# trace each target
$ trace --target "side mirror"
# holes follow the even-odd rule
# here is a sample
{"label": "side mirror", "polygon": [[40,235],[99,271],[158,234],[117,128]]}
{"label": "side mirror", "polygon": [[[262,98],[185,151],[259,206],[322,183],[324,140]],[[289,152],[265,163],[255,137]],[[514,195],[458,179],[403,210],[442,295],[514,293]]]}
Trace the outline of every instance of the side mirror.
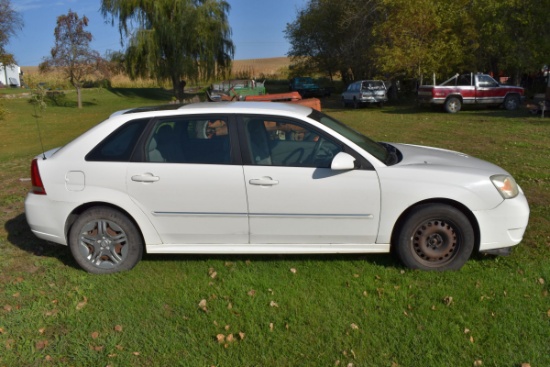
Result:
{"label": "side mirror", "polygon": [[349,154],[344,152],[339,152],[333,159],[331,163],[331,169],[339,171],[344,170],[353,170],[355,167],[355,158],[353,157]]}

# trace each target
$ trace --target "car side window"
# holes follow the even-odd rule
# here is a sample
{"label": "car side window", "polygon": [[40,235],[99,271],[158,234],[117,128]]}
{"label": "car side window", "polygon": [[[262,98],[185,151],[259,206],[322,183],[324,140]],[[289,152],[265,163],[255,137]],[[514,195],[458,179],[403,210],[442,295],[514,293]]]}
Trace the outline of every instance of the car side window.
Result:
{"label": "car side window", "polygon": [[299,167],[329,168],[334,156],[344,149],[341,145],[319,133],[312,128],[303,124],[293,122],[276,117],[265,118],[245,117],[244,122],[246,140],[248,144],[251,164],[256,165]]}
{"label": "car side window", "polygon": [[145,144],[145,161],[150,162],[183,163],[212,164],[229,164],[231,160],[231,150],[226,117],[222,118],[215,116],[201,116],[199,117],[179,117],[165,118],[157,120]]}
{"label": "car side window", "polygon": [[112,133],[87,154],[85,158],[88,161],[101,161],[124,162],[129,161],[131,157],[137,142],[150,119],[139,119],[129,121]]}

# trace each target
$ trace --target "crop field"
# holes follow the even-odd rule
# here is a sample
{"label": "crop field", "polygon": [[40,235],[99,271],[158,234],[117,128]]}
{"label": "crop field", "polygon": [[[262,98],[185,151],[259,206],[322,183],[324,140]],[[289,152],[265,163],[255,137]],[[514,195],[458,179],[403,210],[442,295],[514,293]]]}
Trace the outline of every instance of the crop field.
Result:
{"label": "crop field", "polygon": [[36,110],[26,97],[0,100],[0,104],[9,111],[0,126],[0,366],[385,366],[389,367],[460,366],[550,367],[550,119],[532,115],[525,109],[512,112],[496,109],[469,109],[453,115],[429,109],[417,109],[412,102],[402,101],[381,108],[341,109],[337,96],[322,100],[323,110],[374,139],[440,147],[464,152],[500,165],[512,174],[525,192],[531,207],[530,223],[522,243],[507,257],[475,255],[460,271],[440,273],[407,270],[390,255],[265,256],[147,255],[132,271],[105,276],[95,276],[82,271],[73,260],[67,247],[41,241],[32,235],[24,217],[24,198],[30,187],[30,161],[37,153],[66,143],[119,109],[168,103],[170,95],[160,88],[85,89],[83,96],[84,109],[76,109],[76,94],[69,90],[62,103],[49,105],[44,111]]}

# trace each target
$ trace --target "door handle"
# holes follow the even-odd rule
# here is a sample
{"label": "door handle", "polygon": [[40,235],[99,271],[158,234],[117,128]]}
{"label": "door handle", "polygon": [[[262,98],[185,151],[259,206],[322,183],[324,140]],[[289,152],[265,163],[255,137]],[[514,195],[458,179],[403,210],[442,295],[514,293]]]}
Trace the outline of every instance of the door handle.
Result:
{"label": "door handle", "polygon": [[261,177],[263,178],[255,179],[250,179],[249,182],[251,185],[266,186],[273,186],[278,184],[280,182],[276,180],[274,180],[270,177]]}
{"label": "door handle", "polygon": [[151,183],[156,182],[160,180],[160,177],[156,176],[155,176],[151,173],[146,173],[139,175],[135,175],[131,177],[132,181],[138,182]]}

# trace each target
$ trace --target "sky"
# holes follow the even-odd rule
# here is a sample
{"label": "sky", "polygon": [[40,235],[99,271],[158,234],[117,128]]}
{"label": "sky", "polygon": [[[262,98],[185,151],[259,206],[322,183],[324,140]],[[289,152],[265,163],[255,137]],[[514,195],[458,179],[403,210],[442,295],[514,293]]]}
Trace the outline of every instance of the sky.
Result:
{"label": "sky", "polygon": [[[14,55],[19,66],[37,66],[49,53],[54,44],[54,30],[56,26],[56,20],[59,15],[67,14],[70,9],[81,17],[86,16],[89,20],[89,24],[86,30],[92,33],[93,39],[90,47],[103,55],[107,50],[116,51],[122,50],[118,28],[118,24],[112,25],[106,22],[99,12],[101,0],[11,0],[13,8],[22,16],[24,24],[23,29],[10,39],[7,50]],[[232,39],[236,47],[234,60],[268,58],[286,56],[290,46],[284,35],[286,24],[295,20],[299,9],[303,8],[308,0],[228,0],[231,7],[229,14],[229,23],[232,29]]]}

